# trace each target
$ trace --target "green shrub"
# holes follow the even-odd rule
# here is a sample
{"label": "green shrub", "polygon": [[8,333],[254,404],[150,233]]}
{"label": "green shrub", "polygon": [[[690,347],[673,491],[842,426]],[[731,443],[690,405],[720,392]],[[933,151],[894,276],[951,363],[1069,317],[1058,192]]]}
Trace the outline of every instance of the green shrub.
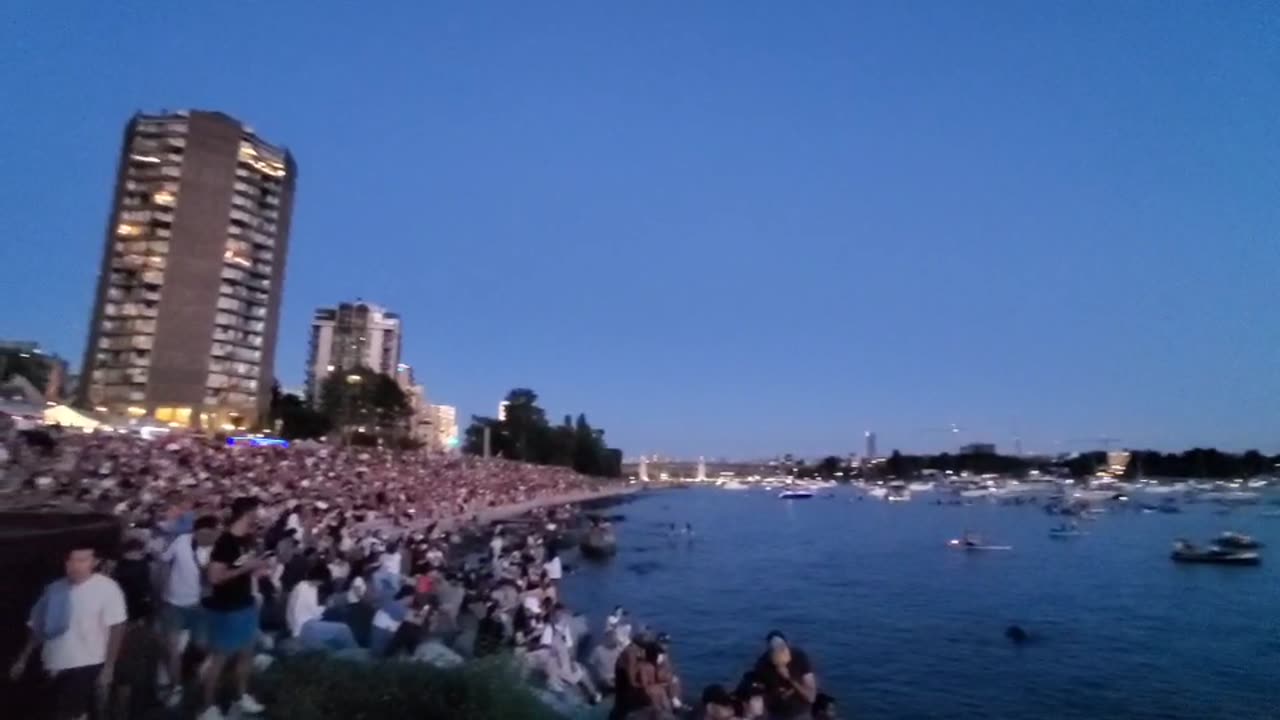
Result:
{"label": "green shrub", "polygon": [[257,690],[268,708],[266,717],[276,720],[560,720],[559,716],[536,698],[503,661],[474,662],[455,669],[441,669],[420,663],[387,661],[364,663],[339,660],[316,655],[305,655],[279,661],[265,673]]}

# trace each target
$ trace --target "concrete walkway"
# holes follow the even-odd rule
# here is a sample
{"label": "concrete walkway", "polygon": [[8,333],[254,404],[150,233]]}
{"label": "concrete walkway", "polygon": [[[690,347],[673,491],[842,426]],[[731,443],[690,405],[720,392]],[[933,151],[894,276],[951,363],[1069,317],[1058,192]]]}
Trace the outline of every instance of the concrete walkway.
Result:
{"label": "concrete walkway", "polygon": [[[622,497],[634,494],[643,490],[639,486],[629,485],[615,485],[606,489],[569,493],[491,508],[478,512],[474,515],[480,522],[485,524],[514,518],[543,507],[569,505],[616,497]],[[471,521],[472,515],[450,517],[441,521],[441,526],[451,530]]]}

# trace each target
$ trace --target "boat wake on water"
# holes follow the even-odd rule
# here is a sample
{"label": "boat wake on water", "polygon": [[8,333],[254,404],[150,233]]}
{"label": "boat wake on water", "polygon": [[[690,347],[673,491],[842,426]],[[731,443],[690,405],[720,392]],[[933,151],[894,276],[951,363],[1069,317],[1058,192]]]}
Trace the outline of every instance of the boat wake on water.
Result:
{"label": "boat wake on water", "polygon": [[952,548],[965,551],[1008,551],[1014,548],[1009,545],[990,545],[959,538],[954,538],[948,541],[947,545]]}

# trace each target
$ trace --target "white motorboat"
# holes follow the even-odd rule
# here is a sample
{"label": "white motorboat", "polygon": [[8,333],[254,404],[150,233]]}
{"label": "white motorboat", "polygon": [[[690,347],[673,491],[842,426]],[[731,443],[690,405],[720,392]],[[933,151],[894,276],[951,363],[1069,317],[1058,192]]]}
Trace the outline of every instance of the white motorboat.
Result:
{"label": "white motorboat", "polygon": [[809,499],[815,496],[812,491],[804,489],[789,489],[781,492],[778,496],[781,499],[789,500],[800,499]]}
{"label": "white motorboat", "polygon": [[1145,485],[1140,488],[1139,492],[1149,494],[1160,495],[1184,492],[1187,490],[1187,485],[1183,483],[1167,485]]}
{"label": "white motorboat", "polygon": [[1257,492],[1235,491],[1225,491],[1223,492],[1212,492],[1201,494],[1200,499],[1206,501],[1215,501],[1225,504],[1237,504],[1244,505],[1261,503],[1261,494]]}
{"label": "white motorboat", "polygon": [[1072,493],[1072,497],[1077,500],[1090,501],[1102,501],[1109,500],[1115,497],[1117,490],[1113,489],[1105,489],[1103,490],[1077,490]]}

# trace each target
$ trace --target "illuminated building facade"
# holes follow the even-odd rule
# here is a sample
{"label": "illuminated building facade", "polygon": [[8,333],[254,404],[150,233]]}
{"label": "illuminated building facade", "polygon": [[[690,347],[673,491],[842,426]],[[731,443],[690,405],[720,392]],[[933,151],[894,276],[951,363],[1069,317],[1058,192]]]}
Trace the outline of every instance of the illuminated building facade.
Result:
{"label": "illuminated building facade", "polygon": [[1106,461],[1107,465],[1105,471],[1099,474],[1105,474],[1114,477],[1122,477],[1128,468],[1133,453],[1125,450],[1110,450],[1106,452]]}
{"label": "illuminated building facade", "polygon": [[432,405],[433,427],[435,435],[433,448],[446,451],[452,450],[458,447],[460,441],[457,420],[457,412],[456,407],[447,405]]}
{"label": "illuminated building facade", "polygon": [[321,386],[329,373],[363,367],[396,379],[400,364],[402,331],[400,315],[373,304],[358,302],[340,304],[335,308],[318,308],[313,315],[306,383],[307,392],[313,403],[318,403]]}
{"label": "illuminated building facade", "polygon": [[251,128],[220,112],[185,111],[155,115],[137,114],[126,125],[85,355],[79,403],[107,412],[209,430],[249,427],[265,414],[269,400],[297,168],[290,153],[259,138]]}
{"label": "illuminated building facade", "polygon": [[395,369],[394,378],[406,396],[409,404],[408,432],[411,439],[429,448],[434,441],[434,417],[433,408],[427,400],[425,387],[416,383],[412,367],[404,363],[399,363]]}

